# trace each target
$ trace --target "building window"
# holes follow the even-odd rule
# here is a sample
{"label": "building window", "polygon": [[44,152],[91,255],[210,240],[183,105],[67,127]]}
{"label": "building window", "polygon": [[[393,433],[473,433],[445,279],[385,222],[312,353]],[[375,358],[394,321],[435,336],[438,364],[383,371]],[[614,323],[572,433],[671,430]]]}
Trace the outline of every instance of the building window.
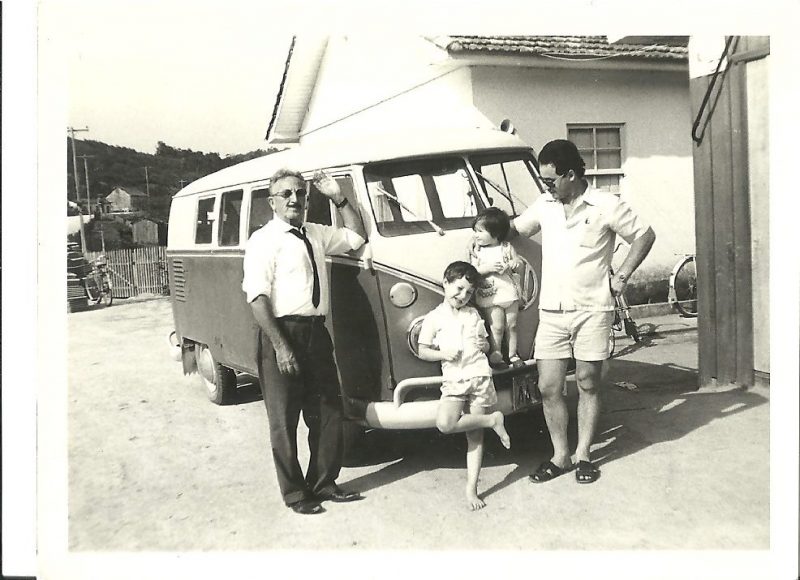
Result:
{"label": "building window", "polygon": [[616,193],[620,193],[620,182],[624,174],[622,170],[622,124],[600,124],[596,125],[580,124],[568,124],[567,129],[568,139],[576,144],[586,164],[586,178],[595,188]]}

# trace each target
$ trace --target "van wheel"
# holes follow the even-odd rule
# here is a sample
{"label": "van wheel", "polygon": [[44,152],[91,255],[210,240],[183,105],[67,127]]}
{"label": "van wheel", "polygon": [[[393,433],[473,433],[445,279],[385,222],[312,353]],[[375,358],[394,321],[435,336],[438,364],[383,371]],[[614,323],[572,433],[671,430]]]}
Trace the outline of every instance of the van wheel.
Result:
{"label": "van wheel", "polygon": [[220,405],[225,404],[231,400],[236,390],[237,382],[235,372],[231,369],[216,362],[209,348],[203,344],[199,344],[195,346],[195,355],[197,364],[198,374],[202,383],[206,390],[209,400],[214,403]]}

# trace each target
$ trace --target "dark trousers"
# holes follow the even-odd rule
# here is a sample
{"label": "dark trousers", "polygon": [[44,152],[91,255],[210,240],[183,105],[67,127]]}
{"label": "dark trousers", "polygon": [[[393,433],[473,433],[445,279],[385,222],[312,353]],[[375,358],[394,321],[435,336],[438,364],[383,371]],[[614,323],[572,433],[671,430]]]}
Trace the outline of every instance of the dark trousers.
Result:
{"label": "dark trousers", "polygon": [[[263,330],[259,332],[259,381],[268,416],[272,452],[279,485],[284,502],[289,505],[316,493],[332,490],[340,471],[343,451],[342,408],[337,371],[334,359],[332,341],[321,317],[297,320],[278,319],[278,321],[290,343],[301,370],[301,375],[293,377],[281,374],[278,370],[274,348]],[[297,457],[297,428],[301,411],[308,430],[308,440],[310,459],[306,475],[304,476]]]}

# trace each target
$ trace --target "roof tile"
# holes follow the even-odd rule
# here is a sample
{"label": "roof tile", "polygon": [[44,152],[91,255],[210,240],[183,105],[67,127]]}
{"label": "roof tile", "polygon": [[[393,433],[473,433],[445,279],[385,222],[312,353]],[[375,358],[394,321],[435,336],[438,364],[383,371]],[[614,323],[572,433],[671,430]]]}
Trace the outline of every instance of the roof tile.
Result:
{"label": "roof tile", "polygon": [[[676,37],[663,37],[662,41],[648,44],[618,43],[609,43],[606,36],[451,36],[446,48],[452,54],[484,53],[521,54],[580,59],[608,58],[616,57],[675,60],[687,61],[688,52],[684,42],[676,41]],[[657,41],[660,37],[649,37]]]}

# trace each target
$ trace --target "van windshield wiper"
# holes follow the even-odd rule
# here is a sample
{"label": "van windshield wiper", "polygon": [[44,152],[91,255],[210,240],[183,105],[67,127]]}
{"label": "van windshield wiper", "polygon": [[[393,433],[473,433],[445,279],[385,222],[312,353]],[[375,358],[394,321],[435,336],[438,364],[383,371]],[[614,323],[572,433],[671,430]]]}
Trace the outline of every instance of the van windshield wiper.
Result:
{"label": "van windshield wiper", "polygon": [[499,193],[508,200],[513,209],[514,203],[512,198],[510,194],[504,190],[501,186],[492,181],[492,180],[476,170],[475,169],[475,173],[491,186]]}
{"label": "van windshield wiper", "polygon": [[446,235],[443,229],[432,221],[428,219],[420,217],[412,210],[404,204],[393,194],[387,191],[379,185],[373,184],[375,189],[377,190],[378,195],[383,195],[394,201],[399,206],[410,214],[416,219],[420,221],[425,221],[430,224],[433,229],[441,236]]}

